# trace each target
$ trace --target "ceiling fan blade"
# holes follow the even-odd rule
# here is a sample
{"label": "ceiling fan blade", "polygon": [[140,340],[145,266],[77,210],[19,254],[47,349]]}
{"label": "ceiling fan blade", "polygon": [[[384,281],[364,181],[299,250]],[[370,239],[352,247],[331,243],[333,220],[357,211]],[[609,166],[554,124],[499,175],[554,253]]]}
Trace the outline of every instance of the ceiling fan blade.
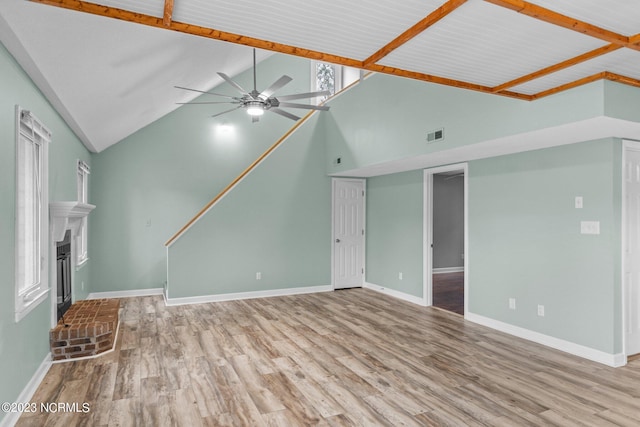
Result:
{"label": "ceiling fan blade", "polygon": [[270,111],[293,120],[298,120],[301,118],[297,116],[285,111],[278,108],[273,107],[266,111]]}
{"label": "ceiling fan blade", "polygon": [[252,96],[228,76],[224,73],[218,72],[217,74],[221,76],[223,79],[237,90],[243,95]]}
{"label": "ceiling fan blade", "polygon": [[204,91],[178,86],[174,86],[175,88],[185,90],[211,95],[220,96],[232,99],[237,99],[237,97],[235,97],[228,95],[220,94],[212,92]]}
{"label": "ceiling fan blade", "polygon": [[175,104],[183,105],[187,105],[206,104],[238,104],[241,102],[239,101],[221,101],[217,102],[179,102]]}
{"label": "ceiling fan blade", "polygon": [[279,105],[281,107],[295,108],[299,108],[317,110],[328,111],[330,107],[326,106],[323,106],[304,104],[285,102],[280,102]]}
{"label": "ceiling fan blade", "polygon": [[232,111],[236,110],[243,107],[241,106],[243,105],[239,105],[239,106],[233,108],[213,115],[210,117],[216,117]]}
{"label": "ceiling fan blade", "polygon": [[279,100],[292,100],[306,98],[313,98],[321,96],[330,96],[332,92],[328,91],[320,91],[316,92],[311,92],[307,93],[295,94],[279,96],[276,98]]}
{"label": "ceiling fan blade", "polygon": [[272,96],[276,91],[283,87],[291,81],[292,81],[292,78],[286,75],[283,75],[277,80],[269,87],[260,93],[259,97],[265,100]]}

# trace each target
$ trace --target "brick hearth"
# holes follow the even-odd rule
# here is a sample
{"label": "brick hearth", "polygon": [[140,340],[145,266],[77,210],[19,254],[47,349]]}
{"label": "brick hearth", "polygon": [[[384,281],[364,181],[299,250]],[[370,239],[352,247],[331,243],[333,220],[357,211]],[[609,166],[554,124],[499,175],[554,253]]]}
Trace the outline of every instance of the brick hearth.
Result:
{"label": "brick hearth", "polygon": [[111,349],[115,342],[118,323],[119,299],[98,299],[78,301],[73,304],[58,323],[50,332],[50,339],[51,351],[53,360],[62,360],[97,355]]}

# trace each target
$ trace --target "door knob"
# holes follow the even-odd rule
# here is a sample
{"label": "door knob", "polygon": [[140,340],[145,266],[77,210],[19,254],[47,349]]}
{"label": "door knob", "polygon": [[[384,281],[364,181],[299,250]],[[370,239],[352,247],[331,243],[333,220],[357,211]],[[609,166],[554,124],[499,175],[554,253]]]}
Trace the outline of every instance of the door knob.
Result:
{"label": "door knob", "polygon": [[336,243],[339,243],[340,241],[340,239],[336,239]]}

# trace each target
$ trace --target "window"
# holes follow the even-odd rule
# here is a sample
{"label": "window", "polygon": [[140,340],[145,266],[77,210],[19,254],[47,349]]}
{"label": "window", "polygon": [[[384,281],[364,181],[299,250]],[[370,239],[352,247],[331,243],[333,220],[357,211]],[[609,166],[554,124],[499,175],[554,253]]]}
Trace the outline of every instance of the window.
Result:
{"label": "window", "polygon": [[16,107],[16,126],[17,130],[16,141],[16,272],[15,299],[16,321],[18,321],[45,299],[49,290],[47,277],[48,265],[47,261],[48,211],[47,172],[48,144],[51,139],[51,133],[29,111]]}
{"label": "window", "polygon": [[[311,61],[312,74],[311,78],[312,86],[311,91],[321,91],[328,90],[333,95],[362,77],[359,69],[336,65],[328,63]],[[318,104],[328,98],[328,97],[317,98]]]}
{"label": "window", "polygon": [[[76,265],[79,266],[88,260],[88,241],[87,237],[88,231],[87,217],[85,216],[82,220],[76,242]],[[90,172],[90,167],[84,162],[78,159],[77,171],[78,203],[88,204],[88,179]]]}
{"label": "window", "polygon": [[[315,91],[329,91],[333,96],[336,91],[336,84],[340,85],[337,79],[340,73],[337,72],[339,67],[335,65],[327,63],[315,62]],[[320,100],[323,101],[329,97],[325,97]]]}

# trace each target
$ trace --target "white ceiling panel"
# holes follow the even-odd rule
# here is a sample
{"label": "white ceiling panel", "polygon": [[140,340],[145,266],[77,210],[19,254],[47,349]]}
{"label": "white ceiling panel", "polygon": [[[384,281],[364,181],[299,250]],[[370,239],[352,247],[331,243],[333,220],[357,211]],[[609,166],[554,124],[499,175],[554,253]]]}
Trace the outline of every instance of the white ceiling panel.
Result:
{"label": "white ceiling panel", "polygon": [[[222,81],[216,70],[233,75],[251,66],[250,48],[244,45],[228,43],[45,5],[25,0],[0,0],[0,41],[6,46],[90,150],[101,151],[176,108],[176,102],[186,101],[198,94],[174,89],[173,85],[207,89]],[[604,41],[527,16],[482,0],[469,0],[441,20],[376,63],[407,71],[406,75],[427,74],[458,81],[494,87],[606,45]],[[293,0],[174,0],[173,21],[296,47],[342,57],[357,61],[363,61],[444,4],[446,0],[327,0],[320,2]],[[528,0],[533,3],[575,19],[628,36],[640,33],[640,0]],[[640,82],[640,51],[622,49],[510,89],[524,95],[536,94],[606,70]],[[161,18],[166,0],[86,0],[97,4]],[[259,61],[267,53],[258,50]]]}
{"label": "white ceiling panel", "polygon": [[640,2],[637,0],[566,0],[530,0],[530,2],[554,11],[617,33],[629,36],[640,33]]}
{"label": "white ceiling panel", "polygon": [[89,2],[115,8],[122,9],[138,13],[159,17],[163,17],[164,13],[164,0],[93,0],[89,0]]}
{"label": "white ceiling panel", "polygon": [[531,18],[504,8],[484,2],[469,2],[427,30],[380,61],[381,64],[493,87],[543,68],[602,46],[606,43],[588,36]]}
{"label": "white ceiling panel", "polygon": [[531,95],[569,83],[601,72],[606,71],[637,79],[640,79],[640,54],[636,51],[624,48],[602,56],[598,57],[574,66],[520,85],[509,89],[510,90]]}
{"label": "white ceiling panel", "polygon": [[[5,18],[9,23],[7,30],[13,32],[38,68],[37,73],[22,61],[44,93],[55,94],[51,101],[86,145],[96,152],[101,151],[177,108],[176,103],[192,100],[197,94],[176,89],[172,86],[178,85],[207,90],[223,81],[215,72],[223,69],[233,75],[251,66],[251,48],[130,23],[57,8],[53,8],[21,0],[0,0],[0,27]],[[24,57],[11,46],[16,59]],[[260,51],[258,59],[263,59],[268,52]]]}
{"label": "white ceiling panel", "polygon": [[262,1],[258,0],[215,1],[207,0],[191,0],[187,1],[176,1],[173,19],[179,22],[187,22],[192,24],[279,43],[361,60],[365,59],[443,4],[445,0],[367,0],[353,1],[331,0],[316,2],[289,0]]}

